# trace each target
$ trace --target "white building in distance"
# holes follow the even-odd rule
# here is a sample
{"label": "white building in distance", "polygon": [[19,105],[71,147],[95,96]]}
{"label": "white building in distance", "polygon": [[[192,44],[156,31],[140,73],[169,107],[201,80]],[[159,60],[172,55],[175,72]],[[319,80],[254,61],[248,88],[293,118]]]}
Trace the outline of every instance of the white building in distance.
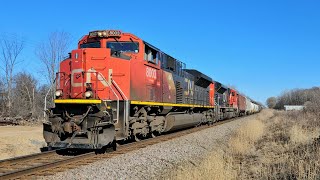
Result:
{"label": "white building in distance", "polygon": [[294,105],[286,105],[284,107],[286,112],[287,111],[299,111],[304,109],[304,106]]}

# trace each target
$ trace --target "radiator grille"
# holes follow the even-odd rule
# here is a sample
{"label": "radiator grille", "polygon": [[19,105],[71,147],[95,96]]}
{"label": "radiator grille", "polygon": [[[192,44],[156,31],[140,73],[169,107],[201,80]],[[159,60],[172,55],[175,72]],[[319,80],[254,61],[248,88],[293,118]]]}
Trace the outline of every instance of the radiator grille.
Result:
{"label": "radiator grille", "polygon": [[180,82],[176,82],[176,103],[183,103],[183,88],[181,88],[181,86]]}

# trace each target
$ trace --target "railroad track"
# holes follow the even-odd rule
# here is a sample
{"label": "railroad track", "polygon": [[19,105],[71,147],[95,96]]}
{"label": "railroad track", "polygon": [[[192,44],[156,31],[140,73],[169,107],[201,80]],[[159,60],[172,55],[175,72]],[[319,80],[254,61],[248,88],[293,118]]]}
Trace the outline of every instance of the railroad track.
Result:
{"label": "railroad track", "polygon": [[0,180],[11,179],[34,179],[37,177],[41,177],[53,175],[59,172],[75,168],[101,160],[110,158],[133,151],[135,151],[148,146],[169,140],[189,134],[202,130],[230,122],[236,119],[231,119],[216,123],[210,126],[200,126],[198,127],[163,135],[148,139],[132,143],[121,145],[117,148],[117,151],[108,152],[104,154],[97,154],[94,152],[90,152],[79,155],[73,156],[63,156],[58,154],[56,150],[47,152],[34,154],[15,158],[8,159],[0,161]]}
{"label": "railroad track", "polygon": [[19,123],[15,122],[8,122],[10,121],[6,122],[8,121],[3,122],[5,121],[0,121],[0,126],[14,125],[19,125]]}

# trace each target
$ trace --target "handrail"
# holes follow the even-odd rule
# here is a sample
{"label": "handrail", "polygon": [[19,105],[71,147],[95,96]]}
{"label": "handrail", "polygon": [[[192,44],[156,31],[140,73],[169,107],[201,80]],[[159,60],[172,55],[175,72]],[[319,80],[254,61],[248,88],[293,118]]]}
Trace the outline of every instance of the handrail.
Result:
{"label": "handrail", "polygon": [[116,82],[113,80],[112,79],[112,83],[114,83],[116,87],[116,88],[121,92],[119,93],[125,97],[125,100],[129,100],[128,99],[123,92]]}
{"label": "handrail", "polygon": [[128,132],[129,128],[128,123],[129,125],[129,120],[128,116],[129,116],[128,110],[129,108],[129,104],[128,99],[123,92],[116,82],[114,80],[110,81],[112,82],[123,97],[125,97],[124,111],[124,115],[125,121],[126,132]]}
{"label": "handrail", "polygon": [[[83,72],[86,73],[91,73],[96,74],[97,80],[101,80],[105,82],[106,84],[110,89],[117,99],[117,113],[116,111],[117,118],[113,120],[117,121],[115,123],[115,124],[118,123],[119,117],[119,116],[120,98],[112,87],[112,85],[115,85],[116,88],[123,97],[125,97],[125,100],[128,101],[128,99],[124,94],[123,92],[119,87],[116,82],[112,80],[111,85],[100,72]],[[44,111],[48,110],[47,109],[47,97],[49,94],[53,86],[55,85],[57,77],[56,77],[53,82],[48,91],[46,94],[45,99]],[[46,118],[46,112],[44,112],[44,118]],[[126,114],[125,117],[127,120]],[[59,73],[58,71],[57,75]],[[96,84],[98,84],[97,82]],[[125,113],[127,113],[126,111]]]}
{"label": "handrail", "polygon": [[[105,81],[108,86],[116,97],[117,99],[117,117],[115,125],[118,121],[119,119],[119,106],[120,102],[118,101],[120,101],[119,97],[113,89],[111,85],[109,83],[100,72],[97,72],[98,75],[97,76],[97,78],[101,77],[103,81]],[[101,76],[98,77],[99,74]]]}
{"label": "handrail", "polygon": [[52,88],[55,84],[56,78],[55,78],[53,82],[45,96],[44,105],[44,118],[46,118],[47,103],[47,97],[49,94]]}
{"label": "handrail", "polygon": [[[126,132],[128,132],[129,128],[129,110],[128,112],[129,106],[129,102],[127,97],[123,92],[116,82],[112,78],[111,82],[116,88],[119,92],[121,96],[122,94],[122,99],[123,97],[125,98],[124,111],[123,113],[125,121]],[[117,119],[119,116],[119,103],[117,103]],[[106,81],[107,84],[109,84],[102,74],[99,72],[97,72],[101,75],[99,76],[102,77],[104,81]],[[110,85],[110,89],[112,89],[111,87]],[[116,96],[118,97],[117,94]]]}
{"label": "handrail", "polygon": [[[58,72],[57,71],[56,76],[48,91],[45,96],[44,103],[44,118],[46,118],[47,103],[47,97],[49,94],[53,86],[56,85],[57,88],[56,80],[58,79],[58,74],[64,74],[65,76],[65,73],[63,72]],[[59,84],[59,89],[60,87],[60,82]],[[59,79],[60,81],[60,78]]]}

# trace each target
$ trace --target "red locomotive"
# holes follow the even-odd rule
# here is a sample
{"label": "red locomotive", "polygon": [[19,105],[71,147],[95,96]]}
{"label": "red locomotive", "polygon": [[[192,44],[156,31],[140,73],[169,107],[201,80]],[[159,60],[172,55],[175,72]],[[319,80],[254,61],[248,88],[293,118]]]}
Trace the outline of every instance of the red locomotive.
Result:
{"label": "red locomotive", "polygon": [[124,141],[130,139],[138,140],[145,137],[154,136],[162,133],[203,124],[210,124],[220,120],[246,114],[249,100],[232,89],[226,87],[219,82],[215,82],[208,76],[194,69],[186,69],[185,64],[132,34],[114,30],[91,31],[80,40],[77,49],[71,51],[69,58],[61,62],[59,71],[56,78],[55,107],[49,110],[49,121],[44,123],[44,136],[49,148],[71,148],[100,149],[112,145],[117,141]]}

